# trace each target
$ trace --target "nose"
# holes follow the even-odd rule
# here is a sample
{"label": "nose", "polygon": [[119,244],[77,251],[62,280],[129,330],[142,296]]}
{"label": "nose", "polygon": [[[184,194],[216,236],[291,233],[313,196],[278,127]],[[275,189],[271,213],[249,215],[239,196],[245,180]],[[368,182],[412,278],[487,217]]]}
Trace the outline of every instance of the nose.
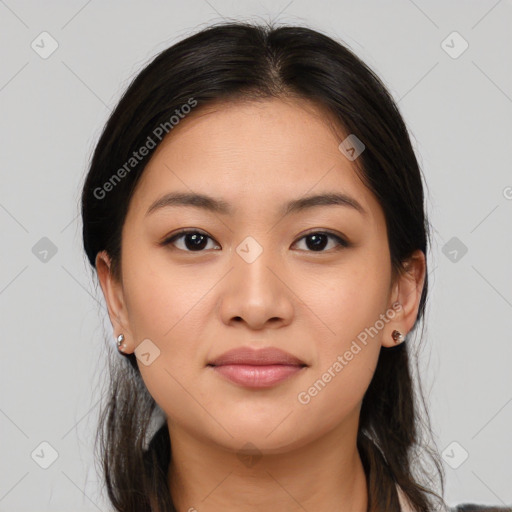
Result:
{"label": "nose", "polygon": [[220,300],[220,313],[222,321],[227,325],[244,324],[252,330],[261,330],[267,328],[280,328],[290,323],[294,312],[292,287],[290,281],[290,277],[276,255],[269,249],[264,249],[255,260],[245,259],[236,250],[232,256],[232,269],[223,281]]}

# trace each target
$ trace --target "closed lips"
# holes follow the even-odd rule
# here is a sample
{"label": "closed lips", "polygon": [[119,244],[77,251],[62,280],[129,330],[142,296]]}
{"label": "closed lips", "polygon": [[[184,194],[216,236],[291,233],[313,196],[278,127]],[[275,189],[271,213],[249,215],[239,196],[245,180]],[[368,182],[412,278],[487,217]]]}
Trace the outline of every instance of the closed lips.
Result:
{"label": "closed lips", "polygon": [[252,349],[248,347],[240,347],[228,351],[208,362],[208,366],[239,365],[264,366],[271,365],[280,365],[297,366],[301,367],[308,366],[304,361],[293,355],[280,349],[273,347],[258,349]]}

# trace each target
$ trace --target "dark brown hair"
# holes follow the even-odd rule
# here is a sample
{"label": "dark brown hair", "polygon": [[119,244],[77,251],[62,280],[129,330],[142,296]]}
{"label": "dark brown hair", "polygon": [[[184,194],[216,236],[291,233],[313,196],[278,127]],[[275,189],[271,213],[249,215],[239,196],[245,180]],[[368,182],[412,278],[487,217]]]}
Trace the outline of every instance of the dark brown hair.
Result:
{"label": "dark brown hair", "polygon": [[[90,264],[94,267],[97,253],[105,249],[112,259],[112,274],[121,278],[121,233],[130,199],[154,148],[141,160],[127,165],[134,152],[156,138],[155,128],[170,125],[169,120],[193,100],[197,105],[191,115],[216,101],[256,100],[270,98],[295,98],[311,101],[331,114],[344,134],[353,134],[364,143],[365,149],[354,163],[362,180],[379,201],[385,216],[394,277],[405,271],[404,263],[417,248],[427,255],[429,228],[425,213],[421,172],[404,122],[393,99],[375,73],[344,45],[321,33],[305,27],[260,25],[230,22],[210,26],[162,51],[132,81],[107,122],[95,149],[82,193],[83,243]],[[444,494],[443,470],[437,452],[429,446],[432,436],[427,409],[419,380],[417,389],[412,382],[410,340],[395,347],[381,349],[375,373],[363,399],[357,443],[368,480],[368,512],[400,511],[395,484],[399,485],[416,510],[424,512],[434,511],[443,499],[433,490],[437,477]],[[117,511],[174,511],[167,481],[167,471],[171,455],[169,433],[165,421],[156,431],[151,423],[159,409],[143,383],[134,354],[121,356],[110,347],[108,401],[102,410],[98,432],[101,462],[109,498]],[[427,272],[420,301],[414,332],[424,315],[428,286]]]}

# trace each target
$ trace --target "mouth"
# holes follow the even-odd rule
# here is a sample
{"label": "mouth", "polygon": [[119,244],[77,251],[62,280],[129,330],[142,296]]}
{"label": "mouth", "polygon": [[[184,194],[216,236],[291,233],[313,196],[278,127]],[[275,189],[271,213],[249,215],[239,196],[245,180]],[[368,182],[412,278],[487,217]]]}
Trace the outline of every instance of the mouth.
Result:
{"label": "mouth", "polygon": [[207,366],[212,368],[215,373],[231,382],[244,387],[253,388],[267,388],[272,387],[290,378],[299,374],[307,365],[303,364],[301,365],[297,364],[293,365],[289,364],[229,364],[217,365],[209,364]]}
{"label": "mouth", "polygon": [[241,365],[259,366],[270,365],[307,366],[306,362],[293,355],[290,353],[276,347],[271,347],[256,349],[248,347],[239,347],[230,350],[213,359],[208,361],[208,365],[217,366],[236,364]]}
{"label": "mouth", "polygon": [[207,365],[218,375],[231,382],[241,386],[252,388],[268,388],[299,374],[304,368],[308,367],[307,363],[290,353],[276,347],[270,347],[255,349],[243,346],[232,349],[209,361]]}

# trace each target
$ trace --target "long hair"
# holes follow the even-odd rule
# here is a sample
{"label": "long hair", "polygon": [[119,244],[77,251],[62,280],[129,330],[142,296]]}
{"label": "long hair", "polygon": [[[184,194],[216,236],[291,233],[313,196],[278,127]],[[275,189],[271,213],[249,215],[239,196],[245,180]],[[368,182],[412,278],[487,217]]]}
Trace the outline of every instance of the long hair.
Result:
{"label": "long hair", "polygon": [[[105,249],[111,258],[113,276],[120,279],[121,233],[130,199],[148,161],[163,137],[185,113],[192,116],[203,106],[222,101],[298,98],[311,101],[331,114],[342,133],[354,135],[364,143],[365,149],[354,163],[363,182],[379,201],[385,216],[394,277],[405,271],[403,263],[418,248],[427,255],[430,233],[424,207],[422,176],[405,124],[392,97],[376,74],[346,46],[317,31],[304,27],[263,25],[229,22],[209,26],[159,53],[132,81],[109,118],[94,151],[82,192],[83,245],[93,270],[97,253]],[[412,376],[412,355],[407,341],[395,347],[381,349],[375,373],[362,402],[357,444],[368,481],[368,512],[400,511],[396,487],[397,483],[418,512],[431,512],[442,499],[434,490],[434,480],[438,478],[444,495],[443,469],[438,454],[423,437],[433,437],[420,380],[416,389]],[[159,409],[143,384],[134,353],[122,357],[110,348],[108,403],[102,409],[97,436],[105,482],[111,502],[117,511],[174,511],[167,479],[167,471],[172,451],[166,422],[155,430],[152,420]],[[427,271],[415,324],[408,338],[423,319],[428,288]],[[132,154],[150,141],[154,142],[145,159],[136,162]]]}

